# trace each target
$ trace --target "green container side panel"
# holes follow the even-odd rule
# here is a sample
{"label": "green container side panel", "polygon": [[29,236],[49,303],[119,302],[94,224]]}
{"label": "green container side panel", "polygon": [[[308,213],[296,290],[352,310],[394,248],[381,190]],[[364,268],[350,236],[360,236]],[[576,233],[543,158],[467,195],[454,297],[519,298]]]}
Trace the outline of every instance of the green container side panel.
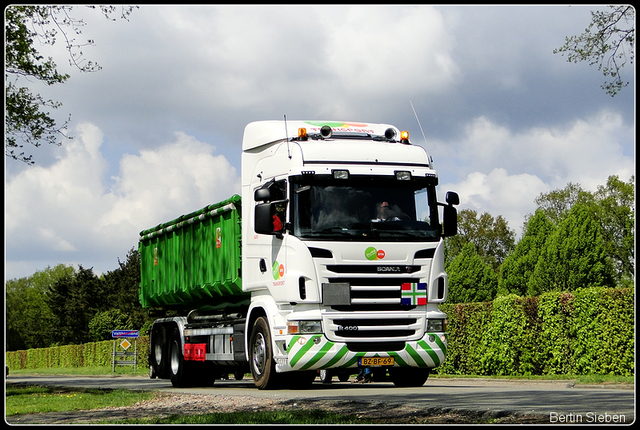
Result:
{"label": "green container side panel", "polygon": [[196,309],[216,306],[226,303],[236,303],[247,299],[250,295],[242,291],[241,270],[241,213],[240,196],[235,195],[229,199],[183,216],[140,233],[139,250],[141,258],[141,281],[139,297],[142,307],[192,308]]}

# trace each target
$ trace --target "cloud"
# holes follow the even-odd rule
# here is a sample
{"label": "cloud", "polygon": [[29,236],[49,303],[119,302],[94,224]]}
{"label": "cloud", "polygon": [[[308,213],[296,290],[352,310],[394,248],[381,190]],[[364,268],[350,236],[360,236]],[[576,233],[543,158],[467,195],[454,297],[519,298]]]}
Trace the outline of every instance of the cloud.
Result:
{"label": "cloud", "polygon": [[549,188],[541,179],[534,175],[528,174],[520,174],[510,175],[504,168],[496,168],[488,174],[477,172],[470,173],[464,180],[455,184],[444,184],[440,188],[441,196],[448,190],[454,190],[459,194],[461,201],[460,209],[472,209],[480,214],[487,212],[496,217],[500,214],[508,223],[510,228],[518,234],[524,221],[524,216],[535,211],[534,198]]}
{"label": "cloud", "polygon": [[623,147],[634,138],[633,126],[625,126],[620,115],[605,110],[589,118],[576,120],[562,127],[534,127],[516,133],[483,117],[478,117],[464,127],[464,136],[453,142],[434,142],[432,152],[439,152],[437,167],[441,178],[448,178],[441,188],[443,192],[450,189],[459,192],[462,207],[468,207],[481,213],[488,212],[494,216],[502,215],[518,233],[526,214],[535,211],[534,199],[541,193],[563,188],[570,182],[579,184],[586,190],[595,191],[598,185],[604,185],[609,176],[617,175],[623,180],[628,180],[634,172],[634,161],[632,156],[625,155]]}
{"label": "cloud", "polygon": [[57,159],[50,167],[34,167],[26,169],[8,181],[5,188],[6,209],[7,267],[24,268],[27,259],[41,266],[31,268],[31,273],[48,265],[77,263],[101,272],[117,268],[117,256],[124,257],[130,248],[137,246],[137,239],[139,231],[226,198],[240,190],[239,178],[235,169],[223,156],[215,155],[215,147],[180,132],[176,133],[173,141],[153,149],[142,150],[138,155],[126,154],[121,157],[119,175],[107,182],[106,173],[109,167],[100,150],[104,137],[98,127],[86,123],[78,126],[75,132],[77,137],[62,147]]}

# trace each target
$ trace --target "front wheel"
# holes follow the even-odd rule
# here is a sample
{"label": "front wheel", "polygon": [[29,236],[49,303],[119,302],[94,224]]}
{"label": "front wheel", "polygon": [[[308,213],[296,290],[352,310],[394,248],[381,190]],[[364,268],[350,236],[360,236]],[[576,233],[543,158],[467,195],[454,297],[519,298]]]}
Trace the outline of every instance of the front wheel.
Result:
{"label": "front wheel", "polygon": [[430,372],[430,368],[408,368],[404,367],[402,368],[394,367],[389,369],[389,376],[394,385],[398,387],[421,387],[428,379]]}
{"label": "front wheel", "polygon": [[271,333],[265,317],[260,317],[254,322],[249,344],[249,356],[251,372],[256,386],[260,389],[273,389],[279,386],[282,378],[276,373],[275,362],[273,355]]}

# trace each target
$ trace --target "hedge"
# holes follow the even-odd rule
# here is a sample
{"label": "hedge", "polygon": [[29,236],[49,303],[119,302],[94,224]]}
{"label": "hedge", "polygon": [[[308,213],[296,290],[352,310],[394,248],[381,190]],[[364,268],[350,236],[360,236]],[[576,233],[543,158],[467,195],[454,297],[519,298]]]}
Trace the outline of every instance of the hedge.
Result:
{"label": "hedge", "polygon": [[635,373],[634,364],[634,290],[630,289],[587,288],[570,293],[550,292],[537,297],[521,297],[514,295],[499,297],[492,302],[457,304],[445,304],[440,307],[448,316],[448,344],[447,359],[436,371],[443,374],[478,375],[567,375],[605,374],[631,376]]}
{"label": "hedge", "polygon": [[[448,316],[448,343],[447,358],[436,372],[444,374],[473,375],[566,375],[607,374],[629,376],[634,375],[634,289],[587,288],[570,293],[550,292],[537,297],[522,297],[511,295],[496,298],[493,302],[456,304],[442,304],[441,308]],[[31,369],[53,367],[111,366],[112,340],[85,344],[7,352],[7,364],[10,369]],[[138,367],[148,367],[149,337],[142,335],[137,341]]]}
{"label": "hedge", "polygon": [[[111,366],[113,346],[113,339],[108,341],[94,342],[76,345],[70,345],[15,351],[7,351],[6,356],[6,365],[11,369],[67,368],[86,367]],[[138,367],[144,368],[148,367],[149,336],[140,336],[137,340],[137,349]],[[121,341],[117,340],[117,351],[123,351],[119,346]],[[134,351],[133,345],[128,349],[129,353]],[[126,358],[118,357],[119,361]],[[126,360],[133,360],[127,356]]]}

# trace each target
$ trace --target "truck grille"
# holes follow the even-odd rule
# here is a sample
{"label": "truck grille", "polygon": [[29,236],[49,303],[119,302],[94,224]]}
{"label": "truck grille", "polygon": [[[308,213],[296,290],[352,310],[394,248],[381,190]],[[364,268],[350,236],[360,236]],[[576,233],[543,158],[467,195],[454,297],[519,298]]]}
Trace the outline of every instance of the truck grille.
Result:
{"label": "truck grille", "polygon": [[412,278],[398,278],[376,277],[372,278],[368,277],[364,278],[351,277],[329,278],[329,284],[349,284],[349,303],[331,304],[332,309],[342,311],[387,311],[396,310],[407,311],[415,308],[415,306],[409,305],[402,305],[401,296],[402,285],[408,283],[417,283],[420,279]]}
{"label": "truck grille", "polygon": [[[408,312],[415,309],[415,305],[403,300],[403,285],[420,283],[424,275],[420,273],[424,268],[418,265],[327,265],[326,270],[331,273],[322,285],[323,293],[323,303],[332,310],[325,313],[323,323],[328,339],[338,342],[348,342],[350,350],[364,344],[378,344],[390,351],[391,346],[402,348],[405,341],[420,339],[423,335],[425,327],[425,315],[422,313]],[[380,311],[388,311],[386,315]]]}
{"label": "truck grille", "polygon": [[344,314],[336,314],[335,316],[328,314],[325,318],[325,328],[328,338],[335,341],[370,341],[373,339],[380,342],[387,342],[412,339],[422,336],[424,327],[424,318],[416,318],[415,316],[401,317],[395,316],[388,318],[373,318],[344,316]]}

